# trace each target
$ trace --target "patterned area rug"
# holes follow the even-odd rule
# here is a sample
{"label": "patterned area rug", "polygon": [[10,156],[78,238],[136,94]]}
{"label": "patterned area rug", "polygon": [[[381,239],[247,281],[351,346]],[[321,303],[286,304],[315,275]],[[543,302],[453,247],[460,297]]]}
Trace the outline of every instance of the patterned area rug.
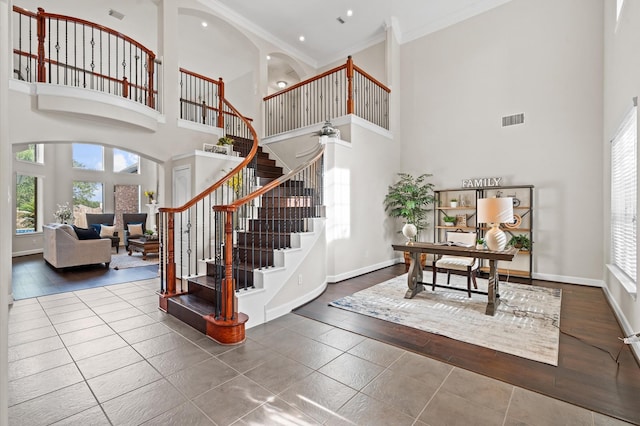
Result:
{"label": "patterned area rug", "polygon": [[[407,278],[406,274],[329,303],[335,307],[414,328],[529,359],[557,366],[558,355],[561,290],[513,283],[500,282],[500,305],[495,316],[486,315],[487,296],[474,294],[468,299],[466,291],[455,291],[439,288],[432,292],[430,285],[412,299],[404,299],[407,288]],[[451,286],[466,288],[466,277],[451,275]],[[488,281],[478,278],[478,289],[486,292]],[[439,273],[437,283],[446,283],[446,275]],[[430,282],[431,273],[425,272],[424,280]]]}
{"label": "patterned area rug", "polygon": [[130,257],[127,251],[122,248],[121,249],[119,254],[112,254],[110,268],[118,270],[136,267],[147,266],[154,265],[159,263],[159,258],[158,254],[147,254],[147,260],[142,260],[142,254],[134,252]]}

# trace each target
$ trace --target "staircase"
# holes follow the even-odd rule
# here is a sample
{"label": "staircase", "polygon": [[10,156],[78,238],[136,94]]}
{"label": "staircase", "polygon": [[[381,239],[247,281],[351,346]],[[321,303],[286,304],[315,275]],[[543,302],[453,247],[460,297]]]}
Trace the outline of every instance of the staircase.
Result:
{"label": "staircase", "polygon": [[[304,180],[289,180],[262,195],[257,201],[257,206],[247,207],[245,213],[246,219],[241,220],[243,229],[237,229],[233,251],[233,270],[236,292],[259,290],[254,282],[254,269],[263,270],[277,266],[282,266],[282,256],[276,257],[276,251],[292,248],[292,233],[308,232],[309,219],[317,216],[316,201],[321,197],[314,197],[314,189],[306,188]],[[211,336],[206,330],[221,299],[221,282],[224,277],[224,261],[220,259],[212,259],[206,263],[206,275],[188,278],[186,292],[168,299],[167,312],[200,331]],[[283,175],[282,169],[259,147],[254,166],[259,187]],[[252,145],[252,141],[235,137],[234,150],[246,157]]]}

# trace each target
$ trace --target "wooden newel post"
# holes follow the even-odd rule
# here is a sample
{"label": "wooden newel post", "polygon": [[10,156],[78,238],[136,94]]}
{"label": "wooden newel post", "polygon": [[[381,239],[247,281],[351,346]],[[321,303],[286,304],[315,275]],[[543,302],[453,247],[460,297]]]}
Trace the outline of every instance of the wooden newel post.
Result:
{"label": "wooden newel post", "polygon": [[148,71],[148,85],[147,104],[150,108],[155,109],[154,78],[155,56],[153,53],[149,53],[148,56],[148,65],[147,63],[148,68],[147,73]]}
{"label": "wooden newel post", "polygon": [[37,54],[37,82],[46,82],[45,52],[46,23],[46,18],[44,14],[45,12],[43,8],[39,7],[38,12],[36,17],[37,23],[37,37],[38,41]]}
{"label": "wooden newel post", "polygon": [[223,110],[224,104],[223,100],[225,95],[224,84],[222,77],[220,77],[218,83],[218,108],[217,127],[224,128],[224,114]]}
{"label": "wooden newel post", "polygon": [[353,83],[354,69],[352,57],[348,56],[346,67],[348,96],[347,99],[347,114],[354,114],[354,100]]}
{"label": "wooden newel post", "polygon": [[173,212],[169,212],[167,222],[167,235],[166,242],[167,240],[166,277],[167,284],[166,289],[167,294],[176,294],[176,275],[175,252],[175,240],[174,223],[175,215]]}
{"label": "wooden newel post", "polygon": [[122,82],[122,95],[124,98],[128,98],[129,96],[129,83],[127,77],[123,77]]}
{"label": "wooden newel post", "polygon": [[222,320],[230,320],[236,318],[236,307],[235,284],[233,276],[233,217],[234,211],[225,211],[225,251],[224,255],[225,269],[225,278],[223,282],[222,297],[222,303],[220,309],[220,315]]}

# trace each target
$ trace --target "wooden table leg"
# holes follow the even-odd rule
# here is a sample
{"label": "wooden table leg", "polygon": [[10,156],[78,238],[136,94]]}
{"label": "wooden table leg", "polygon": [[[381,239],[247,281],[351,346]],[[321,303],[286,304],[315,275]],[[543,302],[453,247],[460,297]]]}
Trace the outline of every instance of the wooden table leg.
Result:
{"label": "wooden table leg", "polygon": [[497,267],[497,261],[492,259],[489,262],[490,268],[489,272],[488,287],[488,302],[485,314],[489,315],[494,316],[496,312],[499,305],[500,301],[498,293],[499,289],[499,277]]}
{"label": "wooden table leg", "polygon": [[408,289],[404,297],[410,299],[420,292],[425,291],[422,283],[423,273],[422,268],[420,262],[420,252],[411,252],[411,260],[407,280],[408,285]]}

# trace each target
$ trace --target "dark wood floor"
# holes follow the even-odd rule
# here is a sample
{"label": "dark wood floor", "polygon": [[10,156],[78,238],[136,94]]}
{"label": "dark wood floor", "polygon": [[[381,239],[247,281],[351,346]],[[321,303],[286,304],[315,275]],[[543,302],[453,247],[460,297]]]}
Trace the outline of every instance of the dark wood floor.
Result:
{"label": "dark wood floor", "polygon": [[[332,307],[327,303],[404,273],[404,265],[397,265],[335,284],[330,284],[325,292],[315,300],[297,309],[295,313],[347,330],[443,361],[447,363],[614,417],[640,425],[640,368],[628,346],[622,344],[619,339],[623,334],[602,290],[598,288],[533,280],[535,285],[562,289],[562,301],[560,331],[559,362],[557,367],[466,343]],[[613,359],[619,354],[617,362]]]}

